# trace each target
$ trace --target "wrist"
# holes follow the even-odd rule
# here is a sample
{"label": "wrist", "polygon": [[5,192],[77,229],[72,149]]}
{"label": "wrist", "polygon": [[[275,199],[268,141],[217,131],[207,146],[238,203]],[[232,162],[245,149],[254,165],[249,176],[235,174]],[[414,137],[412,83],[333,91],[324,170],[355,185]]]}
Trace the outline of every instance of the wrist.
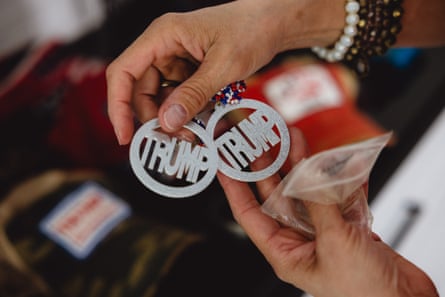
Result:
{"label": "wrist", "polygon": [[287,0],[286,8],[292,12],[282,13],[286,15],[285,26],[282,31],[283,46],[282,51],[300,48],[306,48],[316,46],[327,46],[333,44],[342,34],[345,23],[345,0]]}
{"label": "wrist", "polygon": [[[345,24],[345,6],[346,0],[282,0],[278,1],[274,0],[238,0],[231,3],[236,11],[241,11],[245,22],[252,23],[255,29],[249,33],[254,34],[257,32],[261,35],[255,37],[257,41],[264,41],[257,44],[276,54],[284,51],[303,48],[309,48],[315,46],[327,46],[333,44],[342,34]],[[252,27],[248,24],[247,28]]]}

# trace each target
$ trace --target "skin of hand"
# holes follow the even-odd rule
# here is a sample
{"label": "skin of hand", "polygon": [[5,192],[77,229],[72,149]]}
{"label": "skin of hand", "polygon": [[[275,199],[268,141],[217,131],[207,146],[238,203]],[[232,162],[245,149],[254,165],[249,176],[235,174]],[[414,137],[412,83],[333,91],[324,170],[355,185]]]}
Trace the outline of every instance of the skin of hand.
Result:
{"label": "skin of hand", "polygon": [[402,20],[402,29],[397,38],[397,46],[420,47],[431,47],[444,46],[445,44],[445,22],[445,1],[441,0],[429,0],[425,1],[411,0],[404,0],[403,2],[404,14]]}
{"label": "skin of hand", "polygon": [[[316,229],[315,240],[309,240],[294,230],[281,224],[262,212],[260,204],[247,183],[235,181],[219,173],[218,178],[225,192],[235,219],[262,253],[271,265],[279,278],[317,297],[374,297],[423,296],[434,297],[438,295],[434,285],[425,273],[398,254],[368,230],[348,223],[344,220],[336,205],[306,204]],[[304,139],[300,132],[291,129],[292,144],[290,160],[294,165],[305,155]],[[256,184],[262,200],[268,196],[280,181],[280,177],[277,175]]]}
{"label": "skin of hand", "polygon": [[[175,132],[204,108],[213,95],[223,87],[234,81],[246,78],[265,65],[277,54],[286,50],[314,45],[326,45],[332,43],[340,34],[344,24],[344,0],[240,0],[184,13],[168,13],[153,21],[143,33],[116,59],[110,64],[107,70],[108,98],[108,112],[120,144],[128,144],[133,134],[133,126],[134,114],[142,123],[157,116],[163,129],[167,132]],[[183,82],[167,96],[159,95],[161,75],[165,79]]]}
{"label": "skin of hand", "polygon": [[[107,70],[109,116],[120,144],[128,144],[134,131],[133,120],[135,115],[142,123],[157,116],[165,132],[176,132],[184,124],[201,111],[211,97],[220,89],[230,83],[247,77],[268,63],[276,54],[290,49],[326,46],[333,43],[340,35],[344,26],[344,0],[238,0],[224,4],[184,13],[168,13],[158,18],[116,59],[110,64]],[[445,17],[445,1],[441,0],[420,1],[416,0],[404,0],[403,5],[405,13],[402,22],[402,30],[397,39],[399,46],[439,46],[445,44]],[[159,87],[161,76],[166,79],[184,82],[167,96]]]}

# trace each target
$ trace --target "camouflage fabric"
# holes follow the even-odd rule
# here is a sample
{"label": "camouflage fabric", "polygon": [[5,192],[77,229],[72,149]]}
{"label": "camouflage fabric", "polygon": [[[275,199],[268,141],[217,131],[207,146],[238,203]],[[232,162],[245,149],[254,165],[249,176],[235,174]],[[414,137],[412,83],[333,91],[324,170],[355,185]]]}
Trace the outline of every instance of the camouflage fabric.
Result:
{"label": "camouflage fabric", "polygon": [[200,241],[200,236],[172,226],[132,214],[121,222],[103,238],[91,253],[84,259],[76,259],[61,246],[49,238],[39,230],[39,224],[52,209],[65,197],[77,189],[81,183],[74,183],[61,186],[14,217],[6,226],[7,237],[20,256],[29,267],[46,282],[54,296],[116,297],[125,296],[155,296],[159,282],[168,272],[178,256],[188,247]]}

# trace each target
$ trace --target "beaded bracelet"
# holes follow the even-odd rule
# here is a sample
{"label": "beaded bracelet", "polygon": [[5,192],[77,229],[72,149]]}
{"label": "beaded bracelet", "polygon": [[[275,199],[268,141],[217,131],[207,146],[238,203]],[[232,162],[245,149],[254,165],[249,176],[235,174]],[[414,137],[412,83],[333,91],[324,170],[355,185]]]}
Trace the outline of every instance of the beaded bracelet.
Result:
{"label": "beaded bracelet", "polygon": [[348,0],[345,5],[346,17],[345,19],[346,25],[341,36],[332,48],[317,47],[312,47],[312,51],[317,54],[319,58],[324,59],[330,62],[337,62],[343,60],[344,56],[352,45],[353,45],[354,39],[358,32],[357,29],[357,25],[360,19],[358,14],[360,7],[359,3],[354,0]]}
{"label": "beaded bracelet", "polygon": [[[397,34],[402,30],[401,19],[403,15],[402,0],[357,0],[359,1],[347,1],[345,8],[347,13],[346,19],[350,18],[349,23],[347,19],[345,30],[351,25],[350,21],[353,19],[356,27],[356,33],[350,36],[353,40],[345,49],[337,45],[346,34],[345,32],[330,50],[328,49],[316,47],[311,49],[320,57],[330,62],[335,62],[344,61],[345,64],[352,68],[361,76],[366,76],[369,71],[369,61],[372,56],[383,55],[396,41]],[[348,5],[355,7],[347,9]],[[355,9],[358,4],[358,9],[356,13]],[[355,19],[359,19],[356,24]],[[349,4],[354,2],[357,4]]]}
{"label": "beaded bracelet", "polygon": [[366,76],[369,71],[369,61],[372,56],[379,56],[384,55],[389,48],[396,42],[397,34],[402,30],[401,19],[403,15],[402,0],[376,0],[374,1],[360,0],[360,9],[359,14],[360,20],[358,26],[358,32],[353,44],[345,56],[345,63],[356,71],[360,76]]}

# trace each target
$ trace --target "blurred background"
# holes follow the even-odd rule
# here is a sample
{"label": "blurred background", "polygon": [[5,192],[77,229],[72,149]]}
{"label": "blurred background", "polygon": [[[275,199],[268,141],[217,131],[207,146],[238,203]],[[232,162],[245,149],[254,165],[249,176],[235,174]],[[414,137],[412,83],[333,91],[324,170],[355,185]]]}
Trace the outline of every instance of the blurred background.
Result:
{"label": "blurred background", "polygon": [[[0,0],[0,206],[0,296],[228,296],[298,296],[304,293],[277,279],[269,266],[232,219],[222,191],[216,182],[203,192],[189,199],[167,199],[153,194],[138,182],[128,165],[128,148],[118,146],[106,114],[106,86],[104,77],[106,65],[129,45],[153,19],[168,11],[185,11],[225,2],[208,0],[145,1],[137,0]],[[315,59],[307,49],[283,53],[248,80],[247,96],[264,101],[275,107],[288,103],[301,108],[283,116],[289,125],[298,126],[305,135],[312,153],[393,131],[395,140],[382,152],[370,177],[369,199],[374,218],[374,229],[387,242],[431,275],[440,292],[445,292],[444,264],[445,189],[443,183],[445,172],[445,48],[426,49],[405,48],[392,50],[371,62],[371,74],[361,80],[342,65],[327,65]],[[114,196],[132,211],[105,232],[98,235],[87,228],[92,241],[90,254],[81,259],[70,253],[66,243],[61,245],[42,232],[41,222],[53,218],[55,209],[70,217],[59,204],[87,196],[81,189],[92,182],[104,202]],[[290,94],[283,102],[279,94]]]}

